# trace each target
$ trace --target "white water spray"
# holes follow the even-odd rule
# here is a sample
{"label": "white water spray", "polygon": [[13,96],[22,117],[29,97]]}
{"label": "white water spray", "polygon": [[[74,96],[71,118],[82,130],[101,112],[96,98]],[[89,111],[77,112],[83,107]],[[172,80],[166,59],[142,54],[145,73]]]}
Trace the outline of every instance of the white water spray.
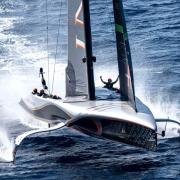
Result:
{"label": "white water spray", "polygon": [[14,159],[13,154],[15,146],[14,144],[14,140],[12,139],[10,140],[6,131],[5,130],[5,129],[0,128],[0,162],[12,162]]}
{"label": "white water spray", "polygon": [[[162,131],[166,131],[166,135],[165,138],[169,138],[180,137],[180,127],[178,123],[180,123],[179,111],[178,106],[179,106],[178,102],[173,101],[173,103],[170,98],[167,95],[165,99],[162,94],[157,95],[154,101],[152,102],[150,97],[152,96],[146,92],[145,94],[144,89],[145,88],[139,86],[136,91],[137,95],[149,108],[152,112],[155,118],[156,119],[175,120],[177,123],[166,121],[157,123],[157,127],[158,133],[162,134],[161,133]],[[159,138],[163,138],[161,137],[159,136]]]}

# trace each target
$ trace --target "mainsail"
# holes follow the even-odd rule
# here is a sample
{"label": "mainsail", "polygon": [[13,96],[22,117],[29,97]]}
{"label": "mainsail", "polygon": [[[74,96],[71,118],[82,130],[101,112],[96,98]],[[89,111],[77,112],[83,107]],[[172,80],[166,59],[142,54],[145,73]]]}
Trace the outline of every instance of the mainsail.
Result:
{"label": "mainsail", "polygon": [[[91,100],[95,99],[94,79],[93,72],[93,61],[91,39],[91,30],[89,12],[89,0],[68,0],[68,66],[66,70],[66,96],[84,96]],[[133,71],[130,50],[125,20],[123,10],[123,5],[121,0],[113,0],[114,17],[115,21],[116,39],[118,60],[118,64],[120,79],[120,90],[122,99],[130,102],[131,106],[136,110]]]}
{"label": "mainsail", "polygon": [[94,77],[93,72],[93,59],[92,55],[91,34],[90,22],[89,5],[89,1],[85,0],[68,0],[68,65],[66,71],[66,96],[84,96],[89,99],[91,100],[95,99]]}
{"label": "mainsail", "polygon": [[83,4],[82,0],[68,0],[68,65],[66,69],[66,96],[88,96],[88,85],[87,68],[86,63],[83,63],[82,59],[86,56],[85,35],[84,19]]}
{"label": "mainsail", "polygon": [[127,31],[124,14],[123,11],[123,5],[121,0],[113,0],[114,15],[115,23],[116,36],[117,46],[118,63],[120,79],[120,89],[121,95],[123,100],[125,100],[129,101],[132,107],[136,110],[135,96],[134,87],[134,81],[132,64],[131,57],[130,49],[129,44]]}

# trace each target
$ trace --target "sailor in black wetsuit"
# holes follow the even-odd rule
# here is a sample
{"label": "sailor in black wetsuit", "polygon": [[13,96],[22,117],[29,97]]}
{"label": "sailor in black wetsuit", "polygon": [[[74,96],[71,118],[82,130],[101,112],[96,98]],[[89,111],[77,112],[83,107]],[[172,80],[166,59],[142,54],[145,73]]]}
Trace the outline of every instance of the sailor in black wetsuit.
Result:
{"label": "sailor in black wetsuit", "polygon": [[110,90],[118,90],[115,88],[113,88],[113,86],[116,82],[117,84],[117,82],[119,78],[119,77],[118,75],[117,79],[113,82],[111,78],[108,79],[108,82],[103,81],[102,76],[100,76],[101,81],[105,84],[104,88],[106,88]]}

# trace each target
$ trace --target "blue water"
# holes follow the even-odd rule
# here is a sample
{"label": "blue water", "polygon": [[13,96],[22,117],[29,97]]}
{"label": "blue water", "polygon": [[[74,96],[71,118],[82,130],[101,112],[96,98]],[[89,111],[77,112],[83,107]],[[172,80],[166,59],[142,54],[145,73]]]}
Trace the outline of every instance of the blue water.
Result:
{"label": "blue water", "polygon": [[[171,133],[172,127],[168,125],[169,130],[168,135],[175,138],[171,138],[164,140],[160,140],[157,152],[151,152],[110,141],[100,140],[86,136],[75,131],[67,129],[60,131],[53,132],[27,138],[19,148],[17,152],[17,157],[15,163],[0,163],[0,179],[94,179],[180,179],[180,137],[176,134]],[[163,0],[159,1],[155,0],[148,1],[138,0],[124,0],[124,5],[128,31],[134,68],[135,84],[136,94],[144,103],[148,105],[157,118],[168,118],[180,120],[180,9],[180,0]],[[29,128],[25,126],[25,121],[29,115],[24,115],[18,104],[21,97],[28,94],[35,87],[40,87],[40,80],[38,76],[39,67],[44,66],[46,73],[45,75],[47,79],[46,15],[46,6],[45,1],[35,0],[21,0],[17,1],[11,0],[0,0],[0,117],[0,140],[0,144],[7,144],[6,136],[10,142],[12,137],[16,136]],[[95,65],[95,77],[97,86],[101,85],[99,78],[101,74],[104,78],[113,77],[115,79],[117,74],[115,42],[114,41],[112,8],[110,0],[91,0],[93,47],[94,54],[97,58],[97,62]],[[49,28],[49,43],[50,73],[53,73],[53,67],[56,45],[59,14],[61,18],[60,25],[60,42],[58,46],[55,92],[63,96],[64,90],[64,69],[67,58],[67,14],[66,12],[67,2],[63,0],[48,1]]]}

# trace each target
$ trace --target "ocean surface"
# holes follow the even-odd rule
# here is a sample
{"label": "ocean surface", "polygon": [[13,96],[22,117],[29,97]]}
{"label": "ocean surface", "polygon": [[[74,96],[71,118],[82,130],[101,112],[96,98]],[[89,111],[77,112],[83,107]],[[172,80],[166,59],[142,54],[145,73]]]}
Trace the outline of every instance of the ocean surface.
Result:
{"label": "ocean surface", "polygon": [[[0,0],[0,151],[0,179],[66,179],[104,179],[131,179],[136,180],[145,179],[180,179],[180,136],[178,132],[178,127],[171,124],[167,124],[167,138],[158,141],[158,148],[157,152],[151,152],[111,141],[101,140],[86,136],[71,129],[65,129],[61,131],[56,131],[28,137],[18,149],[14,163],[5,163],[2,159],[8,159],[11,154],[7,152],[4,155],[1,150],[5,146],[10,152],[13,147],[13,139],[17,136],[30,129],[28,121],[28,114],[24,113],[19,104],[20,98],[30,93],[34,87],[41,88],[39,73],[39,68],[43,67],[46,73],[45,76],[50,88],[52,87],[52,79],[55,57],[56,61],[54,92],[63,97],[65,92],[64,75],[67,59],[67,1],[63,0],[44,1],[40,0]],[[152,111],[156,118],[168,118],[180,121],[180,0],[163,0],[159,1],[155,0],[148,1],[138,0],[123,0],[134,69],[135,86],[136,94]],[[114,30],[112,6],[110,0],[90,0],[91,12],[93,47],[94,54],[97,58],[97,62],[94,66],[95,70],[95,74],[96,86],[102,86],[98,76],[102,75],[104,79],[111,77],[116,80],[117,74],[117,67],[115,41],[113,30]],[[47,46],[47,13],[48,15],[48,49]],[[60,26],[59,42],[57,44],[58,30]],[[49,57],[49,81],[48,78],[48,55]],[[165,123],[160,128],[165,129]]]}

